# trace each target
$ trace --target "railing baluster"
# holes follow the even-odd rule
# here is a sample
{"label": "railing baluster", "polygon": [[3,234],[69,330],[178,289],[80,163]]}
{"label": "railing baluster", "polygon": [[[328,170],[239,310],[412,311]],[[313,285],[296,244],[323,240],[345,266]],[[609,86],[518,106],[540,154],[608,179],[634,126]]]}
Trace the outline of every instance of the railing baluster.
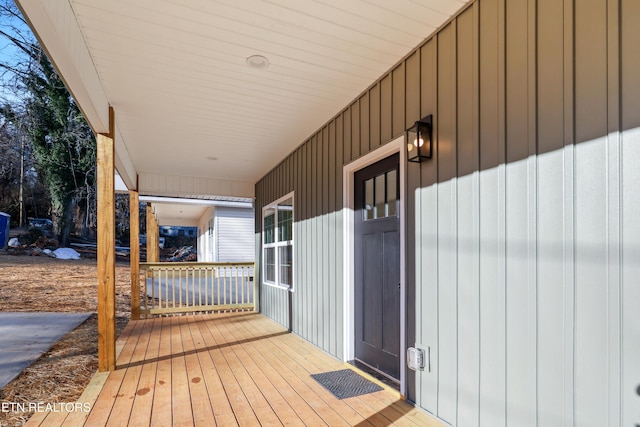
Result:
{"label": "railing baluster", "polygon": [[160,279],[159,288],[161,295],[161,299],[163,297],[165,301],[163,305],[162,299],[159,302],[159,306],[157,308],[162,309],[167,307],[163,307],[166,305],[169,298],[168,291],[168,289],[166,285],[168,281],[168,276],[167,278],[168,270],[165,268],[160,268],[159,271],[161,279],[162,277],[164,274],[164,280]]}
{"label": "railing baluster", "polygon": [[[152,269],[151,271],[151,281],[152,295],[152,299],[151,304],[152,302],[152,309],[155,299],[155,282],[154,277],[155,273]],[[145,277],[145,285],[147,281],[147,277]],[[148,275],[149,274],[149,270],[145,273]]]}
{"label": "railing baluster", "polygon": [[178,291],[178,307],[182,307],[183,282],[182,277],[184,271],[181,267],[177,269],[178,275],[178,284],[179,282]]}
{"label": "railing baluster", "polygon": [[[202,304],[202,270],[198,269],[198,305],[201,306]],[[195,306],[195,302],[194,300],[194,304]],[[195,293],[195,288],[194,291]]]}
{"label": "railing baluster", "polygon": [[188,299],[187,304],[187,306],[194,306],[198,304],[196,304],[195,295],[196,273],[196,270],[192,268],[191,267],[189,273],[191,280],[191,298],[190,302]]}
{"label": "railing baluster", "polygon": [[164,307],[163,306],[163,304],[160,304],[160,309],[164,308],[168,308],[168,302],[170,298],[169,293],[168,295],[169,290],[168,286],[169,280],[169,271],[167,268],[163,268],[160,270],[162,274],[164,274],[165,279],[164,280],[164,295],[163,295],[165,300]]}
{"label": "railing baluster", "polygon": [[[139,270],[139,274],[142,274],[145,278],[144,283],[140,287],[142,294],[143,296],[144,294],[144,299],[139,300],[141,304],[141,308],[143,307],[144,308],[145,318],[148,318],[146,317],[147,307],[147,295],[146,274],[147,269],[140,268]],[[140,277],[138,277],[138,281],[140,281]]]}
{"label": "railing baluster", "polygon": [[[174,295],[172,299],[173,307],[182,307],[179,303],[182,284],[181,283],[181,273],[180,269],[173,267],[170,268],[173,278],[171,282],[171,288]],[[177,276],[177,281],[178,285],[176,288],[176,274]]]}
{"label": "railing baluster", "polygon": [[187,270],[183,268],[179,268],[178,271],[179,279],[179,283],[180,285],[178,289],[179,294],[178,295],[179,307],[183,307],[183,295],[187,296],[186,295],[185,293],[188,286],[188,272]]}
{"label": "railing baluster", "polygon": [[[163,282],[166,282],[166,280],[163,281],[163,275],[165,272],[161,269],[160,268],[157,272],[158,282],[158,287],[157,285],[159,295],[158,308],[161,309],[163,308],[163,299],[166,300],[168,296],[166,294],[166,287],[163,287]],[[154,283],[154,287],[155,289],[155,285]]]}
{"label": "railing baluster", "polygon": [[220,298],[220,294],[222,294],[224,298],[226,292],[225,288],[226,284],[225,277],[225,267],[221,266],[218,269],[219,280],[218,281],[218,290],[219,296],[218,301],[218,305],[222,305],[226,304],[226,300],[221,300]]}
{"label": "railing baluster", "polygon": [[192,267],[191,271],[192,285],[192,295],[190,305],[191,306],[201,305],[200,303],[196,304],[196,283],[200,283],[199,277],[197,281],[196,278],[196,269]]}
{"label": "railing baluster", "polygon": [[[211,287],[210,289],[208,285],[207,288],[207,304],[211,304],[211,306],[214,302],[214,296],[215,298],[214,292],[215,276],[214,278],[215,273],[215,269],[212,267],[208,272],[208,273],[211,277]],[[210,298],[209,295],[209,288],[210,290]],[[208,284],[210,282],[207,282],[207,286]]]}
{"label": "railing baluster", "polygon": [[189,280],[189,274],[190,272],[188,268],[183,268],[185,269],[181,269],[183,274],[184,274],[184,286],[181,284],[183,284],[183,280],[181,278],[180,284],[181,282],[180,295],[180,307],[183,307],[184,305],[188,305]]}
{"label": "railing baluster", "polygon": [[[210,303],[209,296],[209,288],[210,290],[209,283],[209,278],[211,275],[211,281],[213,284],[213,269],[206,268],[205,273],[206,271],[206,278],[205,295],[206,305],[211,304],[213,301],[213,297],[211,297],[211,301]],[[213,294],[213,290],[212,289],[211,294]]]}
{"label": "railing baluster", "polygon": [[244,303],[250,303],[249,292],[249,272],[247,267],[243,267],[243,291],[245,295],[244,299]]}
{"label": "railing baluster", "polygon": [[240,287],[240,303],[243,304],[247,301],[244,300],[244,268],[238,267],[239,277],[238,287],[239,285]]}
{"label": "railing baluster", "polygon": [[[166,303],[165,301],[166,308],[169,308],[169,300],[171,300],[171,304],[175,306],[175,296],[174,294],[175,290],[173,286],[172,286],[174,278],[175,273],[173,269],[166,267],[168,268],[164,268],[166,280],[165,281],[166,294],[165,295]],[[171,296],[168,294],[171,290]],[[172,274],[170,279],[169,274]]]}
{"label": "railing baluster", "polygon": [[[167,269],[160,269],[159,272],[160,281],[159,284],[159,288],[161,295],[161,299],[159,302],[159,308],[161,309],[166,307],[163,307],[162,298],[165,300],[164,305],[166,305],[169,298],[167,285],[168,281],[168,275],[167,277],[168,272]],[[164,274],[164,280],[161,279]]]}
{"label": "railing baluster", "polygon": [[162,308],[162,271],[153,271],[152,274],[153,278],[152,281],[152,285],[155,293],[156,285],[156,278],[157,276],[158,284],[158,308]]}
{"label": "railing baluster", "polygon": [[217,266],[216,271],[216,283],[217,297],[215,302],[213,303],[216,305],[221,305],[220,300],[220,295],[221,277],[220,272],[221,268]]}
{"label": "railing baluster", "polygon": [[190,273],[189,268],[185,268],[181,270],[184,275],[184,286],[182,286],[183,280],[181,280],[180,299],[180,307],[188,306],[189,300],[189,279]]}
{"label": "railing baluster", "polygon": [[245,303],[251,303],[250,292],[250,272],[248,268],[249,267],[244,267],[243,270],[245,274],[245,284],[246,298]]}
{"label": "railing baluster", "polygon": [[[239,295],[238,288],[238,270],[239,269],[235,268],[231,270],[232,280],[235,293],[235,304],[238,304],[239,298],[238,300]],[[235,277],[232,276],[235,274]]]}
{"label": "railing baluster", "polygon": [[224,295],[225,297],[224,304],[229,304],[231,303],[230,298],[228,302],[227,300],[229,294],[227,291],[227,278],[228,274],[227,267],[224,267]]}

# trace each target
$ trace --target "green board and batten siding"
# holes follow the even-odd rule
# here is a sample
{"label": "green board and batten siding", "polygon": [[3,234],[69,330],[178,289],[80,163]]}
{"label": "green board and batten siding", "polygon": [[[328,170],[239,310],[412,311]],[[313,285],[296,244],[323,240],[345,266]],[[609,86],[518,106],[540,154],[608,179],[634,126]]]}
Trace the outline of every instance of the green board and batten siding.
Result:
{"label": "green board and batten siding", "polygon": [[[256,186],[256,228],[261,229],[261,211],[263,206],[282,196],[294,191],[294,282],[294,291],[291,295],[292,311],[290,316],[288,291],[270,286],[261,286],[261,311],[286,327],[291,326],[294,331],[339,358],[343,352],[342,310],[343,279],[342,260],[343,247],[342,234],[342,168],[335,165],[342,163],[343,154],[342,147],[343,135],[337,132],[342,130],[341,124],[332,122],[298,149]],[[260,237],[256,234],[256,248],[259,255]]]}
{"label": "green board and batten siding", "polygon": [[[343,353],[343,166],[401,135],[417,118],[433,113],[435,138],[434,159],[420,165],[407,165],[407,289],[410,305],[407,314],[407,342],[431,348],[431,371],[407,375],[408,398],[454,426],[585,425],[634,425],[639,423],[640,347],[638,308],[640,267],[640,93],[640,2],[633,0],[480,0],[470,5],[357,98],[256,185],[257,230],[261,230],[261,207],[294,190],[295,194],[295,291],[292,295],[293,331],[339,358]],[[261,311],[288,326],[288,292],[262,285]]]}

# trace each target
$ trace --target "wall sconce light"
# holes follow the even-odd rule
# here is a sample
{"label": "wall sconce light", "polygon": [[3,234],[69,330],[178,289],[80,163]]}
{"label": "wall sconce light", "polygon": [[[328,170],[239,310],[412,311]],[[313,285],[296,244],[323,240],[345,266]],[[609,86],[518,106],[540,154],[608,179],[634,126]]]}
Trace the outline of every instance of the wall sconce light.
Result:
{"label": "wall sconce light", "polygon": [[419,163],[432,157],[432,115],[428,115],[418,121],[406,131],[407,137],[408,161]]}

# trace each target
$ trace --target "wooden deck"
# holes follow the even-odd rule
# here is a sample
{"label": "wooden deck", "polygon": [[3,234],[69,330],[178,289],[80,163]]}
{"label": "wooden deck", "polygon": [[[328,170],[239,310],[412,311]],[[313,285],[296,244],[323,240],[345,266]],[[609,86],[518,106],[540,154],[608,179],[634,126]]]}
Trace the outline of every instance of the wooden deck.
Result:
{"label": "wooden deck", "polygon": [[119,338],[118,368],[110,373],[97,373],[79,401],[90,407],[90,411],[36,413],[28,422],[27,426],[180,426],[255,426],[259,425],[360,426],[442,426],[442,424],[403,401],[397,392],[388,389],[370,394],[339,400],[312,379],[310,374],[342,369],[347,366],[262,315],[253,313],[170,317],[132,321]]}

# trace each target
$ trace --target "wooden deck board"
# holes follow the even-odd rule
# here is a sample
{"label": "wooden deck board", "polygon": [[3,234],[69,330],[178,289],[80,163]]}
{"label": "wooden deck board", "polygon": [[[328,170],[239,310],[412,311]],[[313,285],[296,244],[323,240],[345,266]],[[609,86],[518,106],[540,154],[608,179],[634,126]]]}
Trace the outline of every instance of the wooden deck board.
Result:
{"label": "wooden deck board", "polygon": [[[127,399],[117,399],[109,416],[108,425],[118,426],[119,425],[128,425],[134,400],[138,387],[142,369],[142,365],[135,365],[135,366],[127,368],[122,385],[119,391],[118,395]],[[126,343],[120,356],[116,362],[124,364],[130,364],[134,362],[144,360],[149,343],[149,339],[141,338],[150,336],[152,329],[152,323],[144,323],[139,335],[140,339],[136,340],[127,339],[131,344],[127,346]],[[129,353],[127,350],[132,346],[135,341],[133,352]]]}
{"label": "wooden deck board", "polygon": [[151,420],[151,426],[171,426],[173,422],[171,408],[172,410],[171,355],[171,331],[170,324],[171,322],[169,318],[156,319],[162,323],[161,338],[157,360],[156,379],[154,387],[154,394],[152,403]]}
{"label": "wooden deck board", "polygon": [[[286,352],[274,342],[265,343],[267,347],[264,352],[267,362],[282,371],[289,371],[287,381],[296,385],[296,389],[311,407],[323,413],[327,422],[331,421],[330,425],[343,424],[327,413],[329,411],[336,411],[348,425],[360,424],[367,425],[376,424],[366,419],[372,412],[364,411],[365,416],[343,400],[339,400],[310,377],[310,373],[319,373],[325,371],[344,369],[343,364],[335,359],[323,353],[321,354],[328,360],[328,365],[310,370],[309,357],[315,349],[296,336],[289,334],[286,338],[292,338],[288,344],[292,346]],[[380,425],[389,425],[388,421],[382,417],[377,417]],[[254,333],[268,333],[270,329],[256,329]],[[254,327],[262,325],[255,324]]]}
{"label": "wooden deck board", "polygon": [[[118,398],[121,397],[119,393],[123,383],[127,371],[123,369],[117,370],[110,372],[108,377],[92,408],[86,420],[85,425],[107,425],[107,421]],[[124,338],[125,342],[119,357],[125,363],[129,362],[140,339],[144,341],[147,337],[142,337],[141,332],[144,325],[137,322],[129,325],[125,328],[126,334]],[[43,425],[56,425],[50,420],[46,420]]]}
{"label": "wooden deck board", "polygon": [[[278,350],[272,348],[271,354],[278,352],[278,359],[282,360],[286,358],[291,359],[292,365],[305,367],[306,372],[297,371],[303,380],[307,382],[320,396],[326,395],[325,403],[335,400],[331,394],[325,390],[309,377],[309,374],[341,369],[345,368],[344,364],[320,352],[316,351],[300,338],[294,335],[289,335],[273,343]],[[364,395],[356,399],[347,399],[339,402],[351,407],[359,415],[366,418],[368,423],[381,426],[393,423],[397,425],[416,425],[413,417],[404,417],[411,412],[420,412],[405,402],[399,401],[399,393],[386,391]],[[343,406],[340,412],[344,415],[350,412]],[[424,421],[421,416],[417,425],[424,425]],[[384,408],[380,410],[380,402],[384,403]],[[270,329],[262,329],[261,332],[266,333]],[[263,327],[261,323],[255,323],[256,326]],[[355,419],[348,420],[353,424]],[[330,406],[336,406],[332,402]]]}
{"label": "wooden deck board", "polygon": [[[283,364],[281,357],[277,357],[272,353],[273,349],[268,339],[249,343],[247,346],[243,346],[257,363],[269,372],[271,381],[275,382],[285,391],[289,391],[285,398],[295,403],[295,407],[300,411],[300,418],[313,425],[321,425],[326,424],[331,426],[350,425],[334,409],[316,396],[298,376],[295,371],[299,370]],[[236,333],[245,337],[250,336],[251,331],[243,327],[235,328]],[[272,334],[274,330],[264,330],[265,335]],[[263,331],[254,330],[253,333],[259,333]]]}
{"label": "wooden deck board", "polygon": [[211,357],[210,351],[206,350],[211,343],[205,340],[200,330],[200,324],[203,320],[194,320],[194,317],[189,317],[189,323],[195,345],[200,349],[196,354],[202,370],[203,378],[208,394],[210,404],[217,424],[222,425],[229,423],[232,418],[235,421],[235,416],[222,382]]}
{"label": "wooden deck board", "polygon": [[[238,359],[234,352],[233,347],[234,338],[224,327],[223,323],[218,330],[219,334],[226,339],[225,345],[220,350],[226,361],[228,367],[235,377],[240,387],[243,391],[246,397],[248,402],[261,423],[263,424],[276,426],[282,424],[273,409],[269,404],[263,393],[254,381],[243,365]],[[209,327],[217,326],[215,322],[208,322]]]}
{"label": "wooden deck board", "polygon": [[[278,374],[273,369],[269,370],[269,366],[260,362],[260,356],[254,357],[249,353],[251,350],[250,346],[245,345],[232,346],[238,362],[244,366],[251,372],[251,376],[253,380],[264,395],[281,422],[288,425],[306,425],[293,408],[301,403],[290,396],[281,394],[281,390],[287,390],[286,384]],[[236,333],[239,328],[231,329],[227,328],[227,334],[234,337],[236,341],[250,339],[246,336],[241,336]],[[293,397],[300,397],[296,395]]]}
{"label": "wooden deck board", "polygon": [[[97,398],[105,383],[109,376],[109,372],[101,372],[94,375],[86,389],[78,400],[79,403],[91,405]],[[62,424],[63,427],[73,427],[84,424],[90,412],[84,410],[70,413]]]}
{"label": "wooden deck board", "polygon": [[386,425],[442,427],[440,423],[402,400],[398,393],[387,389],[366,395],[339,400],[311,378],[310,374],[346,368],[344,363],[328,355],[260,314],[228,313],[224,314],[166,317],[131,322],[121,336],[116,371],[97,374],[81,401],[91,401],[91,413],[37,414],[28,422],[28,426],[84,425],[89,426],[210,426],[307,425],[350,426]]}
{"label": "wooden deck board", "polygon": [[172,386],[171,394],[172,396],[172,411],[173,425],[186,426],[194,425],[188,376],[186,362],[184,352],[183,339],[180,326],[181,320],[179,317],[171,317],[171,345],[172,353],[171,364]]}
{"label": "wooden deck board", "polygon": [[194,425],[199,426],[207,427],[211,426],[211,420],[215,419],[207,390],[206,384],[203,380],[204,375],[196,352],[196,348],[190,328],[190,323],[186,322],[182,322],[180,326],[182,338],[188,385],[191,398],[191,405]]}
{"label": "wooden deck board", "polygon": [[235,376],[229,367],[221,350],[228,345],[224,338],[215,327],[208,327],[209,322],[198,322],[199,329],[206,341],[212,344],[211,349],[209,353],[220,378],[221,383],[228,398],[229,402],[238,422],[240,426],[248,425],[246,426],[260,425],[259,421],[251,406],[247,397],[241,387]]}
{"label": "wooden deck board", "polygon": [[148,322],[153,326],[149,337],[149,341],[144,358],[145,356],[146,364],[141,361],[135,361],[132,363],[143,363],[137,390],[134,396],[129,424],[137,426],[149,426],[150,422],[155,389],[157,365],[157,360],[159,352],[162,325],[161,321]]}

